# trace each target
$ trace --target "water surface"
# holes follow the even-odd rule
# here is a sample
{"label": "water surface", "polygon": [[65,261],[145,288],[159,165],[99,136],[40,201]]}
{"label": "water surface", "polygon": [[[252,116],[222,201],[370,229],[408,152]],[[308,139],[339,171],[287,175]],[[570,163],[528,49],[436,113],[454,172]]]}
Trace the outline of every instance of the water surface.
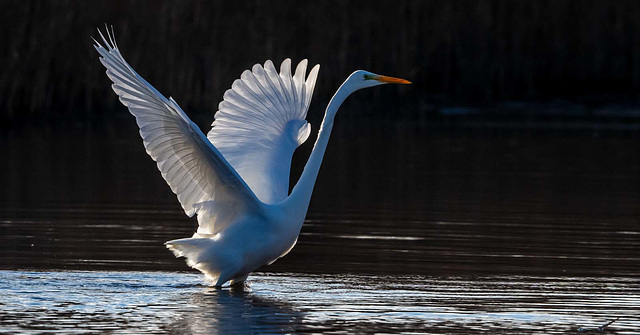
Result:
{"label": "water surface", "polygon": [[[501,133],[430,134],[413,124],[357,123],[346,121],[336,127],[297,246],[284,258],[252,275],[248,290],[215,290],[204,285],[202,278],[164,248],[163,241],[192,235],[196,220],[187,218],[142,146],[132,125],[91,130],[49,129],[0,134],[0,154],[7,159],[0,166],[0,273],[0,328],[5,332],[92,330],[159,332],[189,330],[196,332],[242,330],[246,332],[450,332],[563,333],[596,327],[619,318],[606,329],[617,334],[638,332],[640,298],[640,140],[631,136],[609,136]],[[311,146],[306,146],[294,159],[292,183],[298,176]]]}
{"label": "water surface", "polygon": [[247,287],[239,289],[216,289],[203,285],[200,275],[181,273],[153,272],[68,272],[0,271],[0,288],[3,293],[0,332],[37,331],[109,331],[117,333],[143,332],[238,333],[296,333],[419,332],[440,333],[465,332],[563,334],[585,329],[594,329],[612,320],[618,320],[608,328],[617,334],[634,334],[640,325],[637,309],[640,298],[637,281],[625,278],[522,277],[489,277],[314,275],[289,273],[270,274],[260,273],[253,275]]}

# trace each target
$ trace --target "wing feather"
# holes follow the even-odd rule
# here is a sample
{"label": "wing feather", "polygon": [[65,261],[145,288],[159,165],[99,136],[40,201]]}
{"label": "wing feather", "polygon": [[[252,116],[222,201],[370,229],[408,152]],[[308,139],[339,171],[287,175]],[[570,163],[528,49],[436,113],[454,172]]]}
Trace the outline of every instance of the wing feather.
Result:
{"label": "wing feather", "polygon": [[293,76],[291,72],[291,59],[286,59],[281,63],[279,74],[272,61],[268,60],[263,65],[257,64],[250,70],[245,70],[238,79],[234,81],[230,90],[226,91],[215,115],[215,120],[207,137],[220,151],[261,201],[272,204],[282,201],[288,196],[290,166],[293,153],[298,146],[305,142],[310,133],[310,126],[305,120],[320,66],[315,66],[306,78],[307,61],[303,60],[297,66]]}
{"label": "wing feather", "polygon": [[[107,38],[99,31],[104,46],[96,40],[94,46],[100,55],[100,60],[107,70],[107,75],[113,82],[112,88],[122,102],[136,119],[146,151],[156,162],[161,174],[177,197],[187,215],[192,216],[197,213],[200,226],[197,232],[203,234],[215,234],[231,223],[240,210],[262,210],[262,203],[223,155],[204,135],[172,98],[167,99],[131,68],[122,56],[111,34],[107,31]],[[223,202],[226,206],[214,206]]]}

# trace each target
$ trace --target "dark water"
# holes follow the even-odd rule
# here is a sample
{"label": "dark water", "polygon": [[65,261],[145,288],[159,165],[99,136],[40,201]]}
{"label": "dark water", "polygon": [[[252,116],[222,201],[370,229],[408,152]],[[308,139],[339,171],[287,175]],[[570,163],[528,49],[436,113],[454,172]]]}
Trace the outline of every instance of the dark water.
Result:
{"label": "dark water", "polygon": [[[183,261],[173,257],[161,244],[167,240],[191,235],[197,223],[186,217],[144,150],[132,125],[76,130],[46,129],[0,134],[0,188],[0,269],[0,332],[32,331],[107,330],[117,332],[137,331],[250,332],[452,332],[561,333],[600,326],[619,317],[607,330],[613,333],[637,333],[640,326],[640,152],[640,139],[633,135],[609,136],[475,132],[460,134],[439,134],[402,123],[357,124],[347,121],[338,124],[320,174],[308,216],[297,246],[288,256],[250,277],[249,289],[219,291],[204,286],[199,274],[189,272]],[[309,148],[294,160],[294,176],[300,172]]]}

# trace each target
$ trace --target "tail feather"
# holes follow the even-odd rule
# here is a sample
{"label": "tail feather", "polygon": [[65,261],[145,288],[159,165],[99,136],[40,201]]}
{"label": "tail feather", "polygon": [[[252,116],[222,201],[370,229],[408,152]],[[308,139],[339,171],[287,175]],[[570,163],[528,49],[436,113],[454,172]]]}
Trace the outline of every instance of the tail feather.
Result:
{"label": "tail feather", "polygon": [[241,256],[234,252],[224,248],[220,248],[219,242],[217,238],[195,233],[193,237],[174,240],[165,242],[166,247],[173,252],[176,257],[185,257],[188,265],[204,273],[207,279],[215,286],[220,286],[232,279],[234,283],[243,281],[248,273],[242,270],[243,265]]}
{"label": "tail feather", "polygon": [[198,263],[198,259],[202,252],[211,245],[210,239],[206,238],[185,238],[181,239],[178,239],[165,242],[165,246],[174,253],[175,257],[183,257],[187,258],[188,265],[193,267],[193,265]]}
{"label": "tail feather", "polygon": [[211,248],[214,242],[211,238],[206,238],[196,237],[194,238],[184,238],[165,242],[166,247],[173,252],[176,257],[182,257],[186,258],[186,263],[191,267],[199,270],[205,274],[207,278],[213,282],[217,281],[220,275],[220,271],[214,262],[210,254],[211,252],[210,248]]}

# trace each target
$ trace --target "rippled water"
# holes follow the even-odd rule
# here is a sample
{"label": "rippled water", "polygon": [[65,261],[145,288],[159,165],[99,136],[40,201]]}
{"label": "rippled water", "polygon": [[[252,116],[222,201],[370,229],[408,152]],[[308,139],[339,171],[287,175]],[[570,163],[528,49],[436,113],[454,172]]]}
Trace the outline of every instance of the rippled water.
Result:
{"label": "rippled water", "polygon": [[[285,332],[391,332],[472,333],[480,331],[514,333],[563,333],[598,327],[616,319],[606,330],[613,333],[637,333],[640,326],[640,172],[640,140],[630,137],[563,136],[551,134],[428,134],[412,125],[358,124],[344,122],[333,137],[298,244],[288,256],[252,275],[246,290],[215,290],[204,285],[202,278],[164,248],[163,241],[192,235],[196,222],[186,217],[144,150],[132,126],[83,131],[53,130],[0,134],[0,156],[7,159],[0,167],[0,290],[0,332],[94,330],[122,332],[204,331]],[[306,158],[304,154],[294,158],[293,176],[298,175]]]}
{"label": "rippled water", "polygon": [[195,274],[155,272],[64,272],[0,271],[0,287],[3,293],[0,332],[59,330],[65,332],[88,331],[138,332],[243,333],[317,332],[328,333],[387,332],[422,332],[439,333],[466,332],[563,334],[581,329],[594,329],[616,319],[609,329],[618,334],[635,334],[640,326],[637,307],[640,302],[640,293],[637,281],[627,278],[513,277],[466,277],[321,275],[285,273],[253,275],[247,287],[239,289],[216,289],[202,285],[202,278]]}

